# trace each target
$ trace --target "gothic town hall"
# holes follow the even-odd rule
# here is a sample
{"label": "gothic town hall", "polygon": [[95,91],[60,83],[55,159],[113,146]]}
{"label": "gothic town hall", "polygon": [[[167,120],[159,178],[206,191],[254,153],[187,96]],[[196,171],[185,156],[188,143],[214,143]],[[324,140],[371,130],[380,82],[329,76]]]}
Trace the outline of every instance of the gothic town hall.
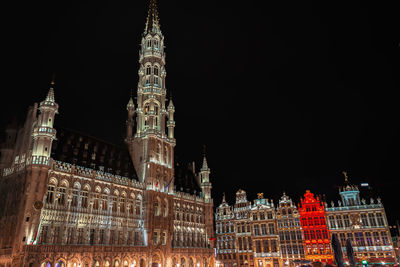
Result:
{"label": "gothic town hall", "polygon": [[167,97],[164,40],[160,27],[156,1],[151,0],[139,52],[139,80],[136,99],[128,98],[125,146],[118,146],[73,130],[54,126],[58,111],[55,82],[51,82],[47,96],[39,104],[35,103],[29,108],[24,124],[12,123],[6,128],[6,141],[0,145],[0,266],[59,267],[120,266],[127,267],[162,267],[166,266],[187,267],[200,267],[214,266],[214,256],[211,242],[213,234],[213,201],[211,196],[210,170],[204,155],[201,168],[197,173],[194,166],[184,167],[174,162],[174,149],[176,142],[174,135],[175,122],[174,117],[175,108],[171,98]]}

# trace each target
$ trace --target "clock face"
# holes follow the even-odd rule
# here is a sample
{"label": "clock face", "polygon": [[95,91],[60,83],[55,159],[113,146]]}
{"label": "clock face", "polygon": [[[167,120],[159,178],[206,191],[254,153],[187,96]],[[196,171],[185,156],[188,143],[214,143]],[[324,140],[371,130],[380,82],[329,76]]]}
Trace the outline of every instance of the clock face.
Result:
{"label": "clock face", "polygon": [[44,204],[40,201],[36,201],[34,204],[34,208],[37,210],[38,210],[42,209],[43,205]]}

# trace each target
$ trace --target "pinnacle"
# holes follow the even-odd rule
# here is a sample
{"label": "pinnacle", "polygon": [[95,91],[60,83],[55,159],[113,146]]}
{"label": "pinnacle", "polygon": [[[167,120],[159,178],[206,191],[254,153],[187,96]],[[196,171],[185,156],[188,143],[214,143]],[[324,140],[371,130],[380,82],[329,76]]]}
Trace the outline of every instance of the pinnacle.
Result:
{"label": "pinnacle", "polygon": [[160,31],[159,18],[158,19],[157,1],[155,0],[150,0],[148,14],[146,21],[145,30],[145,34],[147,33],[156,32]]}
{"label": "pinnacle", "polygon": [[53,102],[55,102],[54,90],[53,87],[54,83],[52,83],[52,86],[50,88],[46,98],[46,101]]}
{"label": "pinnacle", "polygon": [[208,170],[208,166],[205,154],[203,158],[203,163],[202,170]]}
{"label": "pinnacle", "polygon": [[133,102],[133,100],[131,96],[130,99],[127,105],[127,108],[130,109],[131,108],[132,110],[135,106]]}

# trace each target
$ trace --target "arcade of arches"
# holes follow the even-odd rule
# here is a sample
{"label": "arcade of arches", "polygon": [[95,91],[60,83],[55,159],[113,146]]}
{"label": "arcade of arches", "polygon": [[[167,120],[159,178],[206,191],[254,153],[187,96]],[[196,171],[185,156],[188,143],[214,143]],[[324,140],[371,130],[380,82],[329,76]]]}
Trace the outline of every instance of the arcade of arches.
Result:
{"label": "arcade of arches", "polygon": [[[88,258],[79,258],[75,257],[70,259],[45,259],[38,262],[32,259],[29,262],[29,267],[33,267],[37,266],[44,267],[165,267],[214,267],[214,257],[200,257],[175,256],[165,259],[158,254],[155,254],[150,257],[137,257],[133,256],[131,257],[127,256],[121,259],[120,257],[113,258],[108,256],[104,257],[96,257],[92,259]],[[4,267],[9,267],[6,264]]]}

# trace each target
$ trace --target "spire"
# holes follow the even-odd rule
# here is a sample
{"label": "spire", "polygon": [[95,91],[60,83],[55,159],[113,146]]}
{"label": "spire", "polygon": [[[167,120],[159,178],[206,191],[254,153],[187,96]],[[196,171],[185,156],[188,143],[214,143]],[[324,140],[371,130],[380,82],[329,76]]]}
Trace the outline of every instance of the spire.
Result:
{"label": "spire", "polygon": [[159,22],[157,4],[157,0],[150,0],[149,5],[148,13],[146,21],[144,34],[152,33],[156,33],[160,32],[160,26]]}
{"label": "spire", "polygon": [[203,164],[201,170],[203,171],[207,171],[208,169],[209,171],[207,162],[206,157],[206,147],[207,146],[203,145]]}
{"label": "spire", "polygon": [[225,192],[223,192],[223,194],[222,203],[226,203]]}
{"label": "spire", "polygon": [[51,83],[50,84],[50,88],[46,98],[46,101],[53,102],[55,102],[54,92],[55,82],[55,74],[54,72]]}
{"label": "spire", "polygon": [[343,171],[342,174],[344,175],[345,179],[345,183],[348,184],[349,183],[348,178],[347,172],[345,171]]}
{"label": "spire", "polygon": [[168,110],[172,110],[172,112],[175,108],[172,100],[172,98],[171,96],[169,102],[168,106]]}
{"label": "spire", "polygon": [[133,92],[132,92],[133,90],[131,89],[131,92],[129,101],[127,105],[127,110],[131,110],[130,109],[134,110],[135,106],[133,100]]}

